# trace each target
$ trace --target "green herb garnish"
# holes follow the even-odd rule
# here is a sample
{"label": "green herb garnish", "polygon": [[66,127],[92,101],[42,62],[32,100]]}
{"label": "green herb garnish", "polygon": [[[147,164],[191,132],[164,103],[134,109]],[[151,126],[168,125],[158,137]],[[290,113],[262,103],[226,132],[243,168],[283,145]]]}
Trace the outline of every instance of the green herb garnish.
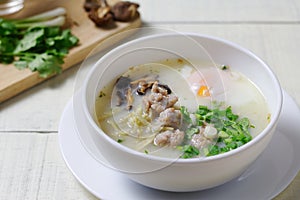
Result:
{"label": "green herb garnish", "polygon": [[195,147],[191,145],[186,145],[182,146],[178,146],[177,148],[184,153],[181,156],[181,158],[192,158],[198,156],[200,152],[198,151],[200,150]]}
{"label": "green herb garnish", "polygon": [[227,70],[229,67],[225,65],[222,65],[221,68],[223,70]]}
{"label": "green herb garnish", "polygon": [[191,117],[190,119],[190,114],[187,109],[186,107],[182,106],[180,108],[181,113],[183,117],[183,121],[187,124],[191,124],[192,122]]}
{"label": "green herb garnish", "polygon": [[99,96],[99,98],[106,96],[106,94],[102,91],[100,91]]}
{"label": "green herb garnish", "polygon": [[187,139],[191,139],[193,135],[198,133],[199,131],[200,130],[196,127],[190,127],[192,128],[188,128],[185,132],[187,137]]}
{"label": "green herb garnish", "polygon": [[41,77],[45,78],[56,73],[61,73],[62,69],[61,67],[64,62],[63,59],[68,53],[70,49],[78,44],[78,38],[71,34],[70,29],[62,30],[59,28],[64,24],[65,20],[64,15],[66,11],[62,8],[58,8],[32,17],[19,20],[8,20],[0,18],[0,62],[6,64],[12,63],[19,69],[29,68],[32,71],[37,71]]}
{"label": "green herb garnish", "polygon": [[[239,119],[239,116],[233,112],[230,106],[224,109],[220,109],[222,104],[216,104],[215,108],[211,109],[206,106],[200,105],[194,114],[196,118],[196,123],[195,121],[193,125],[190,115],[191,115],[186,108],[182,106],[180,110],[183,116],[183,121],[185,129],[186,137],[186,142],[189,142],[194,134],[198,134],[199,132],[197,126],[201,126],[205,125],[210,124],[217,129],[218,133],[218,137],[215,144],[210,146],[206,149],[199,150],[207,153],[204,153],[208,156],[218,155],[216,154],[224,153],[237,148],[243,145],[252,140],[252,137],[249,131],[249,129],[254,127],[250,122],[248,118],[243,118]],[[177,148],[183,152],[182,158],[190,158],[199,155],[199,151],[198,149],[190,145],[185,145]],[[198,151],[194,150],[197,149]]]}
{"label": "green herb garnish", "polygon": [[117,141],[118,143],[122,143],[123,141],[123,139],[118,139]]}

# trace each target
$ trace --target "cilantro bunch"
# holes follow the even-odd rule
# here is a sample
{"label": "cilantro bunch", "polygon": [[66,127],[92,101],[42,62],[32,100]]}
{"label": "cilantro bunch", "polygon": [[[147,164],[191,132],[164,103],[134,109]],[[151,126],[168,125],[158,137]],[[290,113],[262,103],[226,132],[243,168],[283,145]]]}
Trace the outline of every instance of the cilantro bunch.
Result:
{"label": "cilantro bunch", "polygon": [[68,53],[70,49],[78,44],[79,39],[73,35],[69,29],[62,30],[60,26],[64,24],[64,18],[57,16],[65,13],[60,9],[56,9],[51,11],[28,18],[20,20],[10,20],[0,19],[0,62],[6,64],[12,63],[19,69],[29,68],[32,71],[37,71],[41,77],[45,78],[53,74],[60,73],[62,69],[61,67],[64,62],[63,59]]}

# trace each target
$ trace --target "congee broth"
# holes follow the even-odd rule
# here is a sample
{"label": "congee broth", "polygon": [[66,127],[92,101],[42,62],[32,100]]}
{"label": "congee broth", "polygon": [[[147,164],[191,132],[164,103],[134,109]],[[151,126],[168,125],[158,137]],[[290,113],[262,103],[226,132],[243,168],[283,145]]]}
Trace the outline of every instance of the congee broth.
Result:
{"label": "congee broth", "polygon": [[206,62],[190,62],[180,59],[169,59],[158,62],[129,67],[128,71],[118,77],[110,83],[102,88],[96,101],[96,114],[99,125],[106,134],[121,144],[143,153],[164,157],[174,158],[179,156],[183,158],[190,158],[215,155],[227,152],[245,144],[262,131],[271,119],[265,99],[260,91],[247,77],[225,65],[215,66]]}

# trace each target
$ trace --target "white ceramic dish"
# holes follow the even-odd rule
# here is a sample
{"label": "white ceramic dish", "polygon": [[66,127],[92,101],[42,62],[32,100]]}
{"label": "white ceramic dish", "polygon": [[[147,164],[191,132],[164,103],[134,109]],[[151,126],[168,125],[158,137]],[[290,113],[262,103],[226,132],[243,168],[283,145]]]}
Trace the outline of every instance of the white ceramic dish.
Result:
{"label": "white ceramic dish", "polygon": [[[86,79],[82,88],[82,102],[74,106],[75,110],[75,121],[82,126],[88,126],[84,133],[91,135],[93,139],[90,144],[85,145],[88,149],[94,142],[98,150],[89,149],[89,151],[95,158],[99,157],[99,151],[112,166],[132,179],[137,182],[147,186],[163,190],[180,192],[195,191],[214,187],[236,178],[241,174],[253,163],[268,144],[276,127],[282,104],[282,96],[281,89],[276,77],[268,66],[259,58],[251,52],[229,41],[223,39],[210,36],[193,33],[182,33],[178,34],[163,34],[144,37],[134,40],[119,46],[109,52],[98,61],[91,69]],[[210,57],[212,63],[219,63],[229,65],[232,70],[240,72],[256,84],[264,95],[266,99],[271,117],[270,121],[264,130],[246,144],[238,148],[225,153],[214,156],[191,159],[164,158],[143,153],[136,151],[118,143],[102,131],[98,124],[95,114],[95,102],[100,90],[110,82],[118,77],[132,66],[154,62],[172,58],[179,58],[190,61],[195,68],[201,70],[197,64],[193,63],[193,60],[199,60],[208,61]],[[77,112],[77,109],[82,109],[84,112]],[[84,117],[81,119],[76,119],[80,116]],[[201,177],[201,179],[194,178]]]}
{"label": "white ceramic dish", "polygon": [[[261,199],[272,199],[287,187],[297,174],[300,168],[300,159],[297,152],[300,152],[300,111],[297,105],[288,94],[284,93],[283,110],[276,130],[274,136],[266,149],[256,161],[239,177],[221,186],[210,189],[197,192],[181,193],[164,192],[142,186],[133,182],[123,175],[101,164],[92,157],[82,143],[86,143],[90,138],[85,135],[78,135],[74,121],[73,112],[72,101],[69,102],[65,109],[60,122],[59,131],[59,141],[62,154],[67,165],[73,174],[83,186],[96,196],[102,199],[142,200],[163,199],[171,199],[175,200],[183,199],[212,200],[223,199],[238,200],[242,198],[244,200]],[[97,148],[92,146],[89,148]]]}

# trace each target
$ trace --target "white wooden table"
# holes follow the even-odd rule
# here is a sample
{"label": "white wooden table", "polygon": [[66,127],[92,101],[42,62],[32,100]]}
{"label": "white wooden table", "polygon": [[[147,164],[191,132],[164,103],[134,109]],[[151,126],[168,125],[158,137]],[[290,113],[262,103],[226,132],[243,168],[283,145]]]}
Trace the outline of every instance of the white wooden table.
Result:
{"label": "white wooden table", "polygon": [[[71,69],[5,102],[0,105],[0,199],[6,200],[41,199],[97,199],[81,186],[73,176],[63,161],[58,144],[58,126],[61,114],[66,104],[72,96],[75,77],[80,64]],[[300,106],[300,68],[299,64],[300,58],[300,0],[253,0],[249,1],[233,0],[222,1],[218,0],[191,0],[187,1],[181,0],[136,0],[140,5],[140,10],[145,26],[158,26],[165,27],[180,31],[185,31],[208,34],[228,39],[245,47],[254,52],[269,64],[277,75],[283,87],[296,101]],[[292,183],[275,199],[300,199],[300,172]]]}

